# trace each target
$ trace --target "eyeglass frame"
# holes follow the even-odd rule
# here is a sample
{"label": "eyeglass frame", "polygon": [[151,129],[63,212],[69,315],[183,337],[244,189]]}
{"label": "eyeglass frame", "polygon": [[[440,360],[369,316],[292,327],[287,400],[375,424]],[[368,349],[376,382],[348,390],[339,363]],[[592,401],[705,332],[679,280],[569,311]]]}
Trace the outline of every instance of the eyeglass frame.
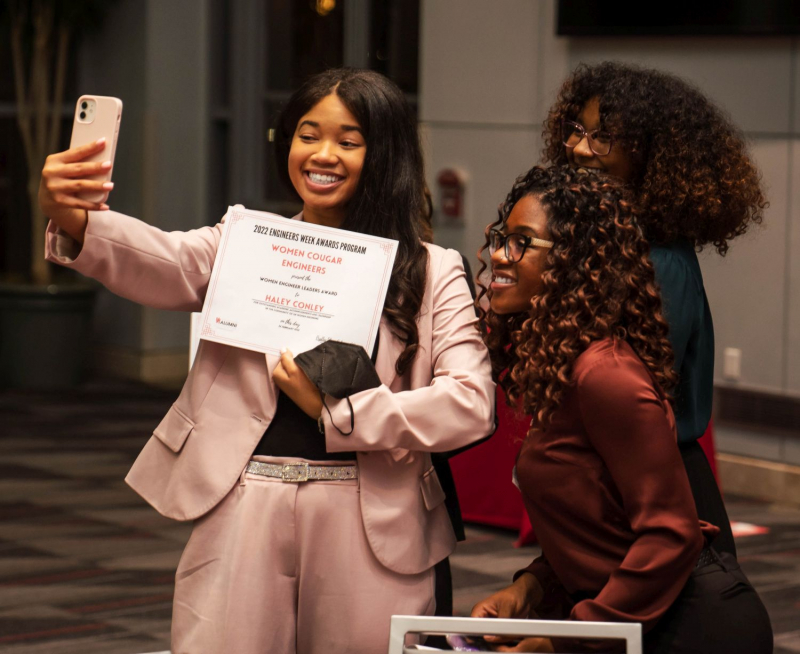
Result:
{"label": "eyeglass frame", "polygon": [[[516,263],[522,260],[528,248],[532,247],[536,247],[544,249],[551,249],[555,242],[514,232],[506,234],[496,227],[489,230],[489,240],[488,247],[491,257],[496,252],[502,248],[505,259],[511,263]],[[522,247],[522,251],[518,259],[511,259],[508,244],[508,239],[513,236],[521,237],[525,241]],[[492,250],[492,241],[491,234],[497,233],[502,240],[502,245]]]}
{"label": "eyeglass frame", "polygon": [[[615,141],[614,135],[606,130],[596,129],[590,132],[582,125],[576,121],[566,119],[562,119],[561,129],[562,133],[561,143],[568,148],[575,148],[586,137],[590,149],[595,155],[600,157],[609,155],[611,151]],[[598,153],[593,146],[594,135],[601,131],[606,131],[610,136],[608,152],[603,153]],[[569,145],[566,141],[566,125],[573,125],[579,129],[582,136],[580,140],[574,145]]]}

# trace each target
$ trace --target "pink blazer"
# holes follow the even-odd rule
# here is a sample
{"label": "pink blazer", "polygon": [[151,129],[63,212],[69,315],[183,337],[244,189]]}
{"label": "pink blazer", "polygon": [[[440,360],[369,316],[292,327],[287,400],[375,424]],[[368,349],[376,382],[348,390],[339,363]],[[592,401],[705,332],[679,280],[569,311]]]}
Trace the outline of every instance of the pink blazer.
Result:
{"label": "pink blazer", "polygon": [[[444,493],[431,463],[430,452],[453,450],[485,437],[493,430],[494,391],[488,354],[479,334],[461,259],[457,252],[430,245],[427,284],[418,321],[420,349],[412,366],[401,378],[393,366],[403,347],[382,319],[376,367],[382,386],[351,396],[356,425],[352,435],[342,436],[324,411],[326,448],[330,452],[357,451],[362,519],[373,553],[388,569],[407,574],[422,572],[453,552],[456,542],[444,504]],[[154,431],[125,480],[161,514],[179,520],[191,520],[208,513],[234,487],[275,412],[277,395],[271,376],[278,357],[201,340],[196,360],[177,400]],[[101,282],[114,293],[149,307],[198,312],[202,307],[221,233],[221,224],[185,232],[164,232],[139,220],[115,212],[91,212],[83,247],[49,224],[45,256]],[[348,403],[328,398],[334,424],[349,427]]]}

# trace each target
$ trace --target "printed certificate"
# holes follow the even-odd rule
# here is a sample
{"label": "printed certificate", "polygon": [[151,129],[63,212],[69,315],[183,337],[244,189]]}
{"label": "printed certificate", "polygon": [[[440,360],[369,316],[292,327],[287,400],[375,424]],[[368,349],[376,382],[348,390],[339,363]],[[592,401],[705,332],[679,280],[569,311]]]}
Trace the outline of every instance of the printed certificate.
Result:
{"label": "printed certificate", "polygon": [[278,355],[281,348],[287,347],[295,354],[314,348],[321,342],[331,339],[362,345],[369,354],[374,346],[398,243],[393,240],[315,225],[237,206],[228,210],[202,314],[200,338],[256,351]]}

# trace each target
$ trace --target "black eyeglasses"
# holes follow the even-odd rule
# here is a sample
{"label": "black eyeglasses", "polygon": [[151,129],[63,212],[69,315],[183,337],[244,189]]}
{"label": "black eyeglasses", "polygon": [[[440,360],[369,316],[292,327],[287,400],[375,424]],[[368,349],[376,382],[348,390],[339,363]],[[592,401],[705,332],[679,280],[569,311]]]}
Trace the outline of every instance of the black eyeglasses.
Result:
{"label": "black eyeglasses", "polygon": [[553,247],[554,243],[550,241],[517,233],[505,234],[497,228],[489,229],[489,243],[488,248],[491,256],[498,250],[502,248],[504,251],[504,256],[506,260],[512,263],[519,262],[529,247],[537,247],[547,249]]}
{"label": "black eyeglasses", "polygon": [[565,146],[569,148],[575,148],[586,136],[589,147],[594,154],[598,156],[604,156],[609,154],[611,150],[614,138],[612,134],[606,130],[599,129],[588,132],[583,126],[576,122],[569,120],[562,121],[562,141]]}

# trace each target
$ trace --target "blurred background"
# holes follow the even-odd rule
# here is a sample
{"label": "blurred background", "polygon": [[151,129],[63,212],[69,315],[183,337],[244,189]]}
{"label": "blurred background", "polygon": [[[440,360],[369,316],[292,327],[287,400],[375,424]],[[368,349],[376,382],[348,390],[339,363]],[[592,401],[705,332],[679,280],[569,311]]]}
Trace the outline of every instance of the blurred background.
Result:
{"label": "blurred background", "polygon": [[[800,373],[800,60],[797,10],[789,1],[720,3],[681,18],[682,2],[656,22],[626,13],[628,24],[587,2],[565,2],[560,27],[557,0],[93,0],[61,4],[73,6],[64,75],[59,148],[67,148],[75,99],[83,92],[121,97],[124,109],[115,169],[112,208],[168,230],[214,224],[232,203],[289,215],[296,210],[275,174],[268,133],[280,104],[307,75],[331,66],[348,65],[375,69],[395,79],[417,110],[435,207],[435,239],[441,245],[458,249],[474,262],[484,229],[515,177],[540,159],[542,121],[564,77],[579,63],[614,59],[669,70],[695,83],[727,112],[745,133],[765,179],[770,205],[763,227],[735,241],[726,259],[708,251],[700,257],[716,329],[717,422],[737,422],[737,429],[718,433],[718,450],[781,464],[800,465]],[[186,315],[141,308],[102,291],[97,296],[85,359],[93,372],[163,385],[179,385],[187,369],[189,330]],[[0,268],[6,279],[26,273],[31,265],[30,203],[26,189],[27,169],[13,71],[11,23],[6,8],[0,50]],[[738,474],[745,489],[753,484],[740,459],[725,461],[723,474]],[[49,82],[57,78],[58,23],[53,28]],[[760,471],[770,485],[784,487],[779,467]],[[38,0],[16,1],[36,14]],[[800,498],[800,480],[792,488]]]}
{"label": "blurred background", "polygon": [[[602,3],[543,0],[113,0],[70,1],[11,0],[0,11],[0,394],[4,411],[0,432],[16,425],[9,451],[24,440],[20,407],[92,388],[87,397],[103,402],[101,388],[119,387],[146,398],[175,397],[188,368],[189,316],[143,308],[92,287],[82,297],[83,314],[65,309],[73,335],[66,345],[55,339],[62,329],[22,315],[23,302],[65,301],[81,283],[51,270],[34,272],[32,250],[39,238],[30,199],[29,174],[38,185],[42,151],[67,148],[75,101],[83,93],[117,96],[125,103],[110,206],[166,230],[186,230],[216,223],[232,203],[291,216],[297,209],[275,175],[269,132],[280,105],[306,76],[332,66],[369,67],[397,81],[417,112],[434,206],[435,242],[461,251],[476,266],[475,252],[514,178],[540,160],[542,122],[564,77],[579,63],[613,59],[668,70],[694,83],[728,113],[745,134],[764,178],[770,205],[763,226],[734,241],[726,258],[704,251],[701,262],[716,331],[716,461],[725,494],[791,507],[800,505],[800,18],[792,0],[670,4],[655,22],[629,14],[622,20]],[[31,379],[36,354],[52,358],[75,359],[83,370]],[[139,428],[141,445],[159,416]],[[10,334],[23,332],[30,340],[12,345]],[[130,409],[128,426],[136,425],[136,409]]]}

